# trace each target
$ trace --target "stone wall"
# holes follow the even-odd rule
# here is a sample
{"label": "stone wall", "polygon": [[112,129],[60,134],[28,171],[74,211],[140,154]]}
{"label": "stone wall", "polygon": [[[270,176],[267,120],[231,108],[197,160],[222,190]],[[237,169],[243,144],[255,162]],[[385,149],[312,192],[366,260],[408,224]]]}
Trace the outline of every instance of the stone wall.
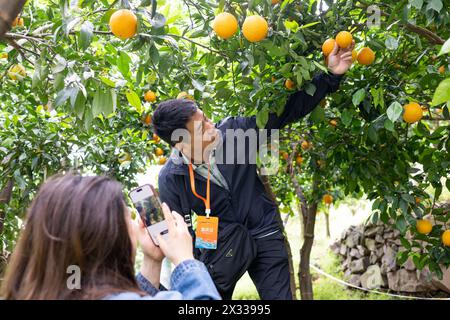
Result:
{"label": "stone wall", "polygon": [[341,257],[345,280],[353,285],[360,286],[367,289],[389,289],[396,292],[417,293],[423,293],[441,290],[450,294],[450,267],[444,273],[444,278],[440,280],[434,277],[426,267],[421,271],[418,270],[411,259],[408,259],[403,266],[398,265],[396,258],[401,245],[399,237],[400,233],[396,230],[384,224],[381,221],[376,224],[353,226],[344,231],[340,238],[335,242],[331,246],[332,251]]}

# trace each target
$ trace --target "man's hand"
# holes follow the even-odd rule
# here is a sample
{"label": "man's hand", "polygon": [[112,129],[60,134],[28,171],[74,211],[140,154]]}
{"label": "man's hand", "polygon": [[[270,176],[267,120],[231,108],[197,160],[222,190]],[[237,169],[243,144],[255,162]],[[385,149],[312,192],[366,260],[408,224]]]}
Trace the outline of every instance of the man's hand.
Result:
{"label": "man's hand", "polygon": [[334,49],[328,57],[328,67],[333,74],[337,75],[341,75],[345,73],[351,67],[352,63],[352,52],[355,46],[355,42],[353,41],[351,46],[345,49],[340,49],[336,43]]}

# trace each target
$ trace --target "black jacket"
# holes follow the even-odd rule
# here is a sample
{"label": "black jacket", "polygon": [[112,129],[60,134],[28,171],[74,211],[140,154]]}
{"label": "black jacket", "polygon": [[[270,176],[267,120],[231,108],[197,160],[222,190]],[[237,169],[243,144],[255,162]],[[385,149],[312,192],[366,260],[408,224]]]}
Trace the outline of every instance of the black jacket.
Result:
{"label": "black jacket", "polygon": [[[257,164],[247,164],[218,164],[219,169],[228,184],[230,191],[229,191],[211,182],[211,215],[219,217],[219,228],[229,222],[239,222],[245,225],[253,236],[257,238],[278,229],[275,205],[266,194],[264,187],[257,173]],[[159,189],[161,201],[167,203],[171,209],[187,216],[192,210],[200,215],[204,215],[204,203],[193,195],[190,187],[188,169],[187,165],[176,161],[171,157],[159,174]],[[290,96],[281,115],[270,114],[265,129],[279,129],[289,124],[297,121],[311,112],[327,94],[337,90],[342,77],[329,74],[321,73],[313,79],[312,83],[317,87],[313,97],[302,91],[298,91]],[[230,129],[257,129],[256,117],[234,117],[226,118],[215,126],[223,133],[224,143],[226,139],[225,130]],[[197,194],[206,195],[206,179],[195,173]]]}

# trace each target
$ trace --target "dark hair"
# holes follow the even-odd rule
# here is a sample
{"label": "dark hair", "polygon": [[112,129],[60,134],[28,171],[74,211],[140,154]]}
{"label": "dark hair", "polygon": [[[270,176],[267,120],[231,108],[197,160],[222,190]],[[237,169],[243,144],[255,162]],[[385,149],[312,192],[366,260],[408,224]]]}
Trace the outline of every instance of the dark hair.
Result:
{"label": "dark hair", "polygon": [[[68,175],[52,177],[43,184],[27,212],[26,222],[7,269],[0,297],[8,299],[99,299],[116,292],[132,291],[140,293],[134,275],[133,250],[126,219],[126,208],[121,186],[118,182],[103,176],[82,177],[78,175]],[[81,269],[81,288],[77,290],[67,288],[67,268],[73,264]]]}
{"label": "dark hair", "polygon": [[172,146],[181,141],[172,141],[172,133],[178,129],[186,129],[186,125],[197,110],[196,104],[192,100],[186,99],[172,99],[160,103],[154,112],[152,119],[156,134],[166,142]]}

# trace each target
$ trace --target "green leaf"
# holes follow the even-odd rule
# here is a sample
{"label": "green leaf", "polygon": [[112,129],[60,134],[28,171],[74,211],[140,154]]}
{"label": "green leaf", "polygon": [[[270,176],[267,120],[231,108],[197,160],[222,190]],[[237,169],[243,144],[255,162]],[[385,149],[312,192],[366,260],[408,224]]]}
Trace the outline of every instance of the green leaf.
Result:
{"label": "green leaf", "polygon": [[353,112],[351,110],[347,109],[343,111],[341,117],[342,123],[346,126],[350,125],[350,124],[352,121],[353,116]]}
{"label": "green leaf", "polygon": [[393,132],[394,130],[394,124],[391,120],[387,119],[386,119],[384,123],[384,126],[386,130]]}
{"label": "green leaf", "polygon": [[124,77],[128,77],[129,70],[129,66],[131,62],[131,59],[126,52],[122,51],[121,51],[119,56],[117,60],[117,67]]}
{"label": "green leaf", "polygon": [[431,105],[434,106],[450,101],[450,78],[447,78],[440,83],[434,94],[433,100]]}
{"label": "green leaf", "polygon": [[364,100],[366,93],[365,89],[361,88],[363,89],[360,89],[354,93],[352,98],[352,102],[354,106],[357,106]]}
{"label": "green leaf", "polygon": [[438,56],[444,55],[445,54],[450,53],[450,37],[443,45]]}
{"label": "green leaf", "polygon": [[442,10],[443,6],[443,4],[441,0],[431,0],[428,2],[427,9],[432,9],[436,11],[436,12],[440,12]]}
{"label": "green leaf", "polygon": [[388,119],[394,122],[401,116],[403,109],[401,105],[396,101],[395,101],[388,107],[387,112]]}
{"label": "green leaf", "polygon": [[371,125],[368,130],[368,136],[372,142],[377,143],[378,141],[378,135],[376,130],[374,126],[372,125]]}
{"label": "green leaf", "polygon": [[131,105],[140,113],[142,113],[142,105],[139,96],[134,91],[130,90],[126,93],[126,95],[127,99],[130,104]]}
{"label": "green leaf", "polygon": [[269,115],[269,112],[267,108],[262,108],[264,109],[260,110],[256,116],[256,122],[259,129],[264,129],[267,123]]}
{"label": "green leaf", "polygon": [[80,31],[79,37],[80,47],[84,50],[89,46],[91,42],[93,37],[94,25],[89,21],[85,21],[82,25]]}
{"label": "green leaf", "polygon": [[410,4],[416,8],[416,9],[420,10],[422,8],[423,4],[423,0],[410,0]]}

